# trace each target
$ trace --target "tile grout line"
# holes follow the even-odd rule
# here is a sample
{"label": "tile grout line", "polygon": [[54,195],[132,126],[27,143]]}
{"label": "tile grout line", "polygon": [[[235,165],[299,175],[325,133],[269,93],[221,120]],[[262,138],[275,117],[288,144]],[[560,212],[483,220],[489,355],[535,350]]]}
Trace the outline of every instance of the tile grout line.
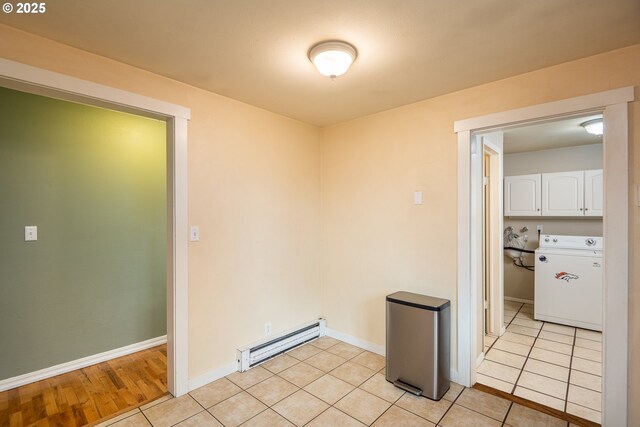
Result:
{"label": "tile grout line", "polygon": [[[562,399],[540,391],[531,389],[530,388],[519,385],[519,387],[523,388],[542,395],[553,398],[557,400],[562,401]],[[545,406],[549,406],[539,402],[533,401],[535,402]],[[532,399],[529,399],[525,398],[525,399],[530,400]]]}
{"label": "tile grout line", "polygon": [[[601,414],[603,412],[592,408],[585,406],[584,405],[572,402],[569,402],[573,404],[571,405],[579,406],[579,407],[587,409],[592,411],[597,412]],[[572,413],[571,415],[573,415]]]}
{"label": "tile grout line", "polygon": [[149,419],[144,412],[145,411],[139,411],[141,412],[143,416],[149,424],[149,425],[153,426],[153,424]]}
{"label": "tile grout line", "polygon": [[439,419],[437,423],[434,424],[438,427],[447,414],[456,403],[459,398],[464,392],[466,390],[466,386],[451,403],[444,413],[443,414]]}
{"label": "tile grout line", "polygon": [[[502,422],[493,417],[481,412],[478,410],[465,405],[456,403],[459,406],[465,409],[495,421],[500,422]],[[508,401],[512,404],[513,402],[498,396],[494,396]],[[463,390],[460,394],[461,396],[464,391],[464,390]],[[484,391],[480,391],[481,393],[485,393]],[[453,406],[453,401],[451,406]],[[464,389],[466,390],[467,388]]]}
{"label": "tile grout line", "polygon": [[[505,331],[511,324],[524,305],[524,303],[523,302],[516,312],[516,314],[512,317],[510,321],[505,327]],[[485,352],[485,355],[490,351],[501,337],[499,336],[500,337],[496,337],[496,339],[494,341]],[[503,324],[504,322],[504,317],[503,319]]]}
{"label": "tile grout line", "polygon": [[[372,425],[385,414],[392,408],[397,405],[394,405],[408,392],[404,391],[403,392],[398,398],[394,400],[388,408],[373,421],[370,425]],[[385,399],[380,399],[387,401],[385,402],[389,402]],[[402,409],[404,408],[398,407]],[[385,380],[386,382],[386,377]],[[375,396],[378,397],[380,396]]]}
{"label": "tile grout line", "polygon": [[565,394],[564,411],[566,414],[567,412],[568,400],[569,391],[569,387],[571,378],[572,369],[573,357],[575,346],[576,339],[577,335],[577,327],[574,332],[573,342],[570,361],[569,364],[569,372],[567,380],[567,389]]}
{"label": "tile grout line", "polygon": [[[203,412],[208,412],[208,410],[196,399],[188,393],[186,394],[197,403],[203,410],[198,412],[197,413],[192,415],[173,424],[171,425],[173,426],[177,425],[200,414]],[[153,426],[153,425],[149,419],[145,416],[151,425]],[[217,420],[213,414],[208,413],[213,417]]]}
{"label": "tile grout line", "polygon": [[[172,427],[177,425],[192,418],[205,412],[209,413],[213,418],[217,420],[216,418],[205,409],[203,410],[198,412],[186,418],[171,425]],[[201,404],[200,406],[202,406]]]}
{"label": "tile grout line", "polygon": [[[505,329],[506,330],[513,322],[513,321],[516,317],[521,311],[525,304],[523,302],[522,304]],[[527,356],[525,359],[525,362],[522,367],[520,373],[513,386],[512,392],[509,394],[513,394],[514,391],[518,380],[521,374],[524,369],[524,364],[525,366],[527,359],[528,361],[528,355]],[[534,341],[531,346],[529,353],[527,353],[530,354],[532,348],[535,343],[535,338]],[[539,331],[538,334],[539,336]]]}
{"label": "tile grout line", "polygon": [[[529,371],[525,371],[527,372],[544,377],[550,379],[558,381],[565,382],[553,377],[550,377],[546,375],[535,372]],[[509,368],[518,369],[518,368],[503,363],[490,360],[492,362]],[[554,366],[561,367],[567,369],[569,368],[563,366],[554,364],[549,362],[543,361],[533,358],[530,359],[533,360],[554,365]],[[488,374],[481,374],[481,375],[500,380],[507,383],[511,383],[503,379],[492,376]],[[523,367],[519,370],[524,371],[524,364]],[[525,357],[524,355],[520,357]],[[525,363],[526,365],[526,360]]]}
{"label": "tile grout line", "polygon": [[537,335],[534,338],[534,340],[525,359],[525,361],[515,382],[511,394],[515,395],[515,391],[518,384],[519,380],[521,377],[527,362],[529,359],[530,355],[534,348],[536,342],[544,326],[545,322],[542,322],[542,325],[541,325]]}
{"label": "tile grout line", "polygon": [[[329,405],[326,409],[322,411],[306,423],[303,425],[307,425],[327,411],[331,408],[333,408],[355,420],[359,422],[361,422],[349,414],[346,413],[342,411],[338,408],[335,408],[335,404],[329,404],[323,400],[316,396],[308,392],[306,393],[308,393],[322,402],[327,404]],[[334,403],[337,403],[355,391],[358,387],[354,387],[354,389],[350,391],[341,398],[336,402]],[[292,424],[296,425],[296,424],[292,422]],[[287,420],[291,422],[291,421],[287,419]]]}
{"label": "tile grout line", "polygon": [[[98,424],[98,425],[102,424],[106,427],[112,426],[114,424],[129,418],[137,414],[132,414],[123,418],[110,422],[112,420],[116,418],[118,418],[118,416],[113,417],[113,419],[104,421],[105,422],[99,423]],[[137,410],[137,411],[141,413],[143,411],[138,407],[136,408],[135,408],[130,411],[129,412]],[[120,414],[120,416],[125,414],[126,412],[122,414]],[[109,424],[104,424],[104,423],[108,423]]]}
{"label": "tile grout line", "polygon": [[[329,409],[333,407],[337,410],[355,420],[360,422],[352,416],[342,411],[334,406],[336,404],[330,404],[327,402],[307,391],[303,389],[310,384],[326,375],[330,375],[338,380],[346,383],[353,386],[353,384],[348,383],[345,381],[330,374],[332,372],[336,369],[357,357],[361,354],[365,352],[363,349],[363,351],[354,356],[349,359],[347,359],[342,363],[331,370],[331,371],[327,372],[312,365],[305,363],[305,364],[310,366],[321,371],[323,374],[322,376],[315,379],[302,387],[298,387],[297,385],[292,383],[286,379],[277,374],[275,374],[261,382],[265,381],[274,376],[277,376],[282,379],[292,384],[299,389],[295,392],[289,395],[284,397],[277,402],[272,405],[267,407],[267,409],[271,409],[279,415],[288,421],[295,425],[294,423],[272,408],[275,405],[301,390],[324,403],[330,406],[321,412],[309,421],[305,425],[311,422]],[[370,379],[380,371],[385,368],[382,368],[378,371],[370,370],[375,373],[369,377],[358,386],[354,386],[354,389],[350,391],[340,399],[338,401],[343,399],[350,394],[356,389],[357,389],[363,384]],[[329,354],[334,355],[338,357],[341,357],[325,350],[315,347],[321,350],[321,351],[314,355],[304,360],[309,359],[323,352],[327,352]],[[260,400],[247,391],[248,394],[260,401]],[[353,362],[360,366],[367,367],[357,362]],[[331,346],[327,348],[330,348],[340,343],[337,343]],[[296,365],[304,362],[300,361]],[[257,382],[254,386],[258,384]],[[258,415],[257,413],[254,417]],[[285,371],[286,369],[282,371],[281,372]],[[362,391],[366,391],[361,389]],[[261,411],[261,413],[265,411]]]}
{"label": "tile grout line", "polygon": [[[526,304],[522,303],[521,305],[516,312],[516,313],[505,327],[505,332],[506,334],[506,330],[511,324],[517,315],[524,306]],[[499,335],[484,353],[485,354],[485,358],[486,360],[486,356],[490,350],[492,350],[495,345],[502,337],[500,336]],[[504,324],[504,320],[503,318],[503,322]]]}
{"label": "tile grout line", "polygon": [[515,403],[511,401],[508,410],[506,412],[506,413],[502,422],[502,426],[504,427],[506,425],[506,421],[511,410],[514,404]]}

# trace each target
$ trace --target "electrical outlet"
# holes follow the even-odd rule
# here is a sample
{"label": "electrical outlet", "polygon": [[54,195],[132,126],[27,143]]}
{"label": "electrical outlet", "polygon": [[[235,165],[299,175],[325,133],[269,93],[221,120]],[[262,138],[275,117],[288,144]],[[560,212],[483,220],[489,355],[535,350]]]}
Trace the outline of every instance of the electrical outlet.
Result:
{"label": "electrical outlet", "polygon": [[271,322],[266,322],[264,326],[264,332],[265,336],[267,336],[271,335]]}
{"label": "electrical outlet", "polygon": [[538,224],[536,227],[537,231],[541,233],[542,233],[542,225]]}

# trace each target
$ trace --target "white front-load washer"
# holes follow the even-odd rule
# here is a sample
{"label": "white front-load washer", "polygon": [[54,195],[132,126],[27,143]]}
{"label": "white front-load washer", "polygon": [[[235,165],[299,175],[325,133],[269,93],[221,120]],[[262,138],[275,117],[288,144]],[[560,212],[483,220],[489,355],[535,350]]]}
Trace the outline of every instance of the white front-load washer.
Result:
{"label": "white front-load washer", "polygon": [[602,265],[603,237],[579,236],[542,235],[539,247],[535,252],[535,282],[534,319],[599,331],[602,331],[603,271]]}

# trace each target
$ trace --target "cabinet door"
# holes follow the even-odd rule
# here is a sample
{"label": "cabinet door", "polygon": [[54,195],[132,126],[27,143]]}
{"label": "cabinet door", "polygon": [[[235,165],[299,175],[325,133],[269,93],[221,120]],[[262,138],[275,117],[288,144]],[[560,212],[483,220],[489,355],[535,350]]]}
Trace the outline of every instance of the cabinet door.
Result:
{"label": "cabinet door", "polygon": [[542,174],[542,216],[584,216],[584,171],[575,171],[573,172],[566,172]]}
{"label": "cabinet door", "polygon": [[504,212],[504,216],[541,216],[540,206],[541,202],[541,174],[534,174],[532,175],[526,175],[505,177],[504,198],[505,205]]}
{"label": "cabinet door", "polygon": [[584,204],[585,206],[584,216],[603,216],[603,170],[599,170],[590,170],[584,171],[585,177],[584,176],[585,188],[584,192],[585,196]]}

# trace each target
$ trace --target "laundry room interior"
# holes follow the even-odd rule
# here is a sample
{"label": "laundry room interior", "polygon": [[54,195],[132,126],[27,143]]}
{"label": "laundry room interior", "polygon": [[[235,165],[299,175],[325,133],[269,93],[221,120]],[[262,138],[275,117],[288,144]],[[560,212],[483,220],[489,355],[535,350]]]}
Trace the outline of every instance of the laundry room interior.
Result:
{"label": "laundry room interior", "polygon": [[[484,138],[483,223],[484,232],[483,277],[484,331],[483,348],[478,351],[478,382],[488,387],[570,412],[583,407],[585,401],[592,403],[585,417],[599,423],[601,416],[599,404],[602,380],[603,227],[603,116],[595,112],[546,122],[527,124],[501,130]],[[496,141],[497,134],[499,142],[496,149],[501,166],[492,172],[488,141]],[[504,257],[491,256],[491,241],[502,241]],[[501,206],[491,204],[491,194],[497,187]],[[503,187],[492,186],[491,180],[499,180]],[[492,321],[501,310],[503,315],[499,322]],[[491,271],[497,264],[502,274]],[[500,221],[492,221],[491,216],[499,216]]]}
{"label": "laundry room interior", "polygon": [[[525,243],[524,249],[535,250],[539,245],[539,235],[602,236],[602,175],[603,153],[602,136],[589,133],[579,124],[594,120],[602,120],[602,115],[596,115],[528,126],[504,131],[504,152],[505,202],[504,225],[506,231],[510,227]],[[504,297],[528,301],[534,300],[534,272],[523,266],[534,266],[534,253],[522,252],[521,264],[507,255],[504,272]],[[518,184],[529,179],[529,175],[543,175],[557,179],[556,195],[549,194],[546,200],[557,204],[554,212],[543,212],[542,199],[535,212],[527,212],[528,204],[536,194],[532,185],[525,188]],[[596,208],[584,206],[584,195],[582,207],[577,192],[580,183],[576,181],[574,172],[580,176],[583,171],[598,171],[600,178],[600,199]],[[582,188],[585,195],[587,182],[583,181]],[[509,185],[514,189],[507,193]],[[541,199],[546,196],[540,194]]]}

